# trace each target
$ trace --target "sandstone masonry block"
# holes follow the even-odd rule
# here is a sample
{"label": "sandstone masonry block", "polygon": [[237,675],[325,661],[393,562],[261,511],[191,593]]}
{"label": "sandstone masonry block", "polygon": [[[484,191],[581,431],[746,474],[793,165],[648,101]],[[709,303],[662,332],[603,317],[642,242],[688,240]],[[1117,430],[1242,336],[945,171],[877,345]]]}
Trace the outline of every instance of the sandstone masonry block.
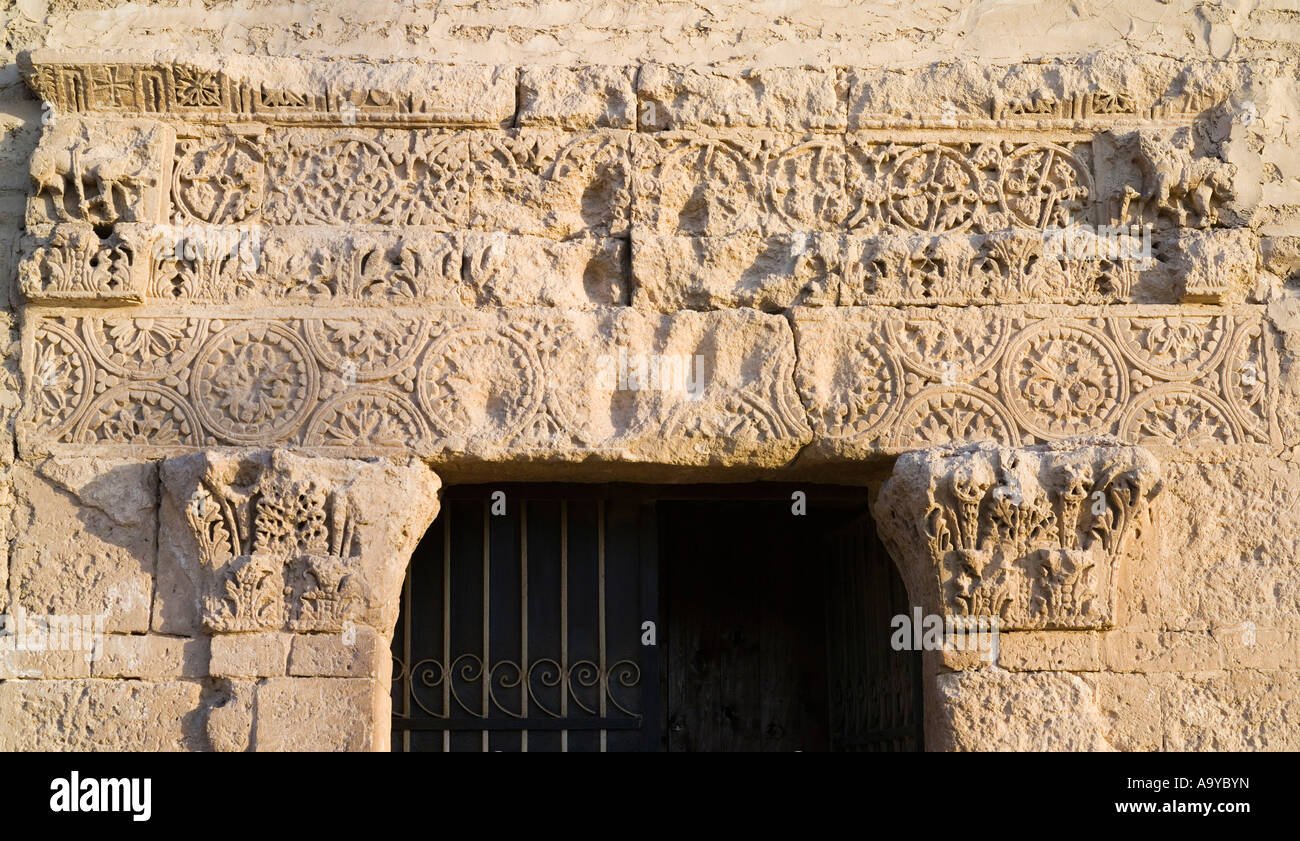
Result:
{"label": "sandstone masonry block", "polygon": [[1097,703],[1104,720],[1104,736],[1110,747],[1125,751],[1158,751],[1164,749],[1164,721],[1171,676],[1163,674],[1120,674],[1102,673],[1097,676]]}
{"label": "sandstone masonry block", "polygon": [[34,750],[55,751],[163,751],[196,750],[202,748],[200,703],[201,683],[188,681],[119,681],[91,679],[87,680],[7,680],[0,684],[0,751]]}
{"label": "sandstone masonry block", "polygon": [[183,677],[206,677],[209,673],[209,640],[205,638],[189,638],[155,635],[123,635],[114,634],[105,636],[103,656],[93,663],[93,674],[97,677],[156,679]]}
{"label": "sandstone masonry block", "polygon": [[1300,714],[1300,671],[1244,671],[1170,675],[1166,717],[1165,749],[1173,751],[1295,751],[1300,742],[1295,722]]}
{"label": "sandstone masonry block", "polygon": [[1211,634],[1199,632],[1130,632],[1117,630],[1105,633],[1102,637],[1102,656],[1107,670],[1117,672],[1190,672],[1216,670],[1222,668],[1222,657],[1220,649]]}
{"label": "sandstone masonry block", "polygon": [[483,307],[518,306],[552,306],[580,309],[621,305],[627,300],[629,283],[626,270],[628,246],[627,240],[609,238],[581,238],[559,242],[541,237],[472,232],[465,235],[464,287],[460,293],[468,303]]}
{"label": "sandstone masonry block", "polygon": [[1014,673],[998,669],[983,669],[940,675],[935,677],[936,717],[927,721],[926,738],[929,750],[1005,750],[1028,751],[1059,750],[1073,751],[1109,749],[1103,737],[1104,719],[1097,703],[1095,678],[1087,678],[1063,672]]}
{"label": "sandstone masonry block", "polygon": [[89,677],[91,673],[93,651],[47,650],[0,650],[0,680],[19,679],[48,680]]}
{"label": "sandstone masonry block", "polygon": [[225,752],[242,752],[250,750],[252,746],[256,696],[258,684],[254,681],[236,680],[218,682],[216,697],[208,704],[205,728],[205,734],[211,750]]}
{"label": "sandstone masonry block", "polygon": [[386,642],[375,629],[363,626],[357,626],[339,633],[294,635],[288,665],[288,674],[292,676],[349,677],[379,677],[384,661],[391,656]]}
{"label": "sandstone masonry block", "polygon": [[520,101],[517,119],[519,126],[552,126],[569,129],[602,128],[635,129],[637,118],[637,98],[633,83],[637,68],[599,65],[578,67],[556,66],[530,66],[521,69],[519,83]]}
{"label": "sandstone masonry block", "polygon": [[658,131],[705,127],[758,127],[804,130],[842,130],[847,126],[846,93],[834,69],[775,68],[733,72],[648,64],[641,67],[637,79],[637,94],[641,101],[642,130]]}
{"label": "sandstone masonry block", "polygon": [[103,616],[103,627],[107,632],[128,633],[147,631],[156,542],[156,466],[150,463],[99,459],[84,463],[74,459],[75,469],[67,465],[42,467],[39,475],[23,463],[13,468],[15,502],[21,526],[10,557],[9,583],[14,605],[34,614],[61,616]]}
{"label": "sandstone masonry block", "polygon": [[385,702],[387,689],[368,679],[336,678],[286,677],[267,680],[258,685],[256,700],[255,746],[258,751],[363,751],[386,749],[390,724],[387,717],[391,709]]}
{"label": "sandstone masonry block", "polygon": [[1013,671],[1044,671],[1095,672],[1101,669],[1099,638],[1095,631],[1067,632],[1016,632],[1000,634],[999,643],[998,666]]}
{"label": "sandstone masonry block", "polygon": [[238,677],[249,678],[282,676],[286,674],[293,634],[269,631],[254,633],[216,634],[211,638],[211,659],[208,672],[217,677]]}

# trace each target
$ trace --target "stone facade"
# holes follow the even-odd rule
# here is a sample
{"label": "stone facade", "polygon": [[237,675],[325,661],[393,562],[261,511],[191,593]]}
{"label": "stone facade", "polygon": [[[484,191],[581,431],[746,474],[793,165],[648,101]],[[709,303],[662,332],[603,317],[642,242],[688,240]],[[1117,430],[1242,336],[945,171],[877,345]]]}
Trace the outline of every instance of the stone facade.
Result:
{"label": "stone facade", "polygon": [[926,662],[927,741],[932,749],[1295,749],[1300,676],[1300,449],[1300,133],[1300,17],[1283,2],[1238,11],[1174,1],[1123,18],[1131,40],[1111,40],[1119,13],[1043,7],[1058,27],[1037,27],[996,4],[974,4],[959,27],[937,3],[808,6],[790,18],[773,3],[729,4],[708,36],[672,4],[612,5],[578,23],[553,4],[451,4],[447,11],[285,6],[322,23],[313,32],[284,9],[211,8],[220,37],[169,9],[49,10],[23,0],[6,26],[12,109],[0,151],[18,172],[0,189],[0,269],[11,278],[2,408],[0,613],[100,617],[104,647],[94,659],[57,651],[0,654],[0,748],[386,749],[389,652],[406,561],[437,510],[442,481],[834,481],[878,488],[875,517],[914,603],[939,614],[998,617],[1004,631],[994,659],[935,651]]}

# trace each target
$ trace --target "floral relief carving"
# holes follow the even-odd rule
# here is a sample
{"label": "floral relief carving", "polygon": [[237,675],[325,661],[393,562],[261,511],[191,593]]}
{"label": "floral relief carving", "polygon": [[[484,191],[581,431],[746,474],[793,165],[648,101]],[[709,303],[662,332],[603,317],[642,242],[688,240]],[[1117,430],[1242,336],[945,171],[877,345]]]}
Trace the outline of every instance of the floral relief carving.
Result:
{"label": "floral relief carving", "polygon": [[[565,241],[581,236],[628,238],[630,225],[671,236],[804,235],[838,232],[846,237],[834,256],[798,247],[799,273],[841,305],[1027,302],[1103,303],[1238,295],[1218,288],[1250,274],[1242,247],[1212,279],[1197,261],[1156,260],[1146,240],[1139,255],[1109,253],[1112,243],[1094,223],[1141,224],[1152,218],[1142,196],[1169,193],[1208,213],[1229,195],[1225,185],[1205,200],[1193,175],[1216,161],[1185,148],[1184,133],[1136,140],[1115,134],[1102,143],[1077,139],[1007,140],[883,138],[874,133],[809,137],[750,130],[721,135],[532,129],[475,131],[401,128],[184,127],[175,143],[168,125],[142,122],[113,136],[124,151],[99,162],[89,152],[90,134],[49,136],[33,158],[32,223],[74,220],[103,225],[136,219],[229,227],[257,225],[259,240],[228,252],[134,261],[132,293],[181,300],[322,297],[365,301],[410,300],[474,303],[480,294],[459,270],[475,252],[451,238],[468,229]],[[1061,232],[1103,242],[1097,254],[1077,255],[1052,238]],[[364,249],[357,240],[379,228],[417,229]],[[318,234],[321,227],[349,227],[350,248]],[[1147,158],[1184,160],[1176,178]],[[261,233],[275,241],[263,263]],[[1165,277],[1171,272],[1185,280],[1180,288]],[[76,253],[51,261],[76,263]],[[96,150],[110,142],[95,134]],[[432,234],[447,236],[439,249]]]}
{"label": "floral relief carving", "polygon": [[[1156,107],[1104,86],[1078,93],[1043,89],[939,122],[899,115],[886,125],[864,115],[811,132],[779,124],[662,129],[520,127],[489,105],[449,110],[424,82],[383,90],[360,79],[303,88],[299,77],[253,79],[198,62],[38,62],[31,83],[63,108],[32,156],[28,252],[17,275],[32,307],[25,324],[23,440],[37,446],[137,446],[158,452],[218,445],[280,445],[391,454],[401,448],[478,459],[556,451],[561,459],[641,457],[679,443],[692,464],[739,461],[777,441],[774,463],[816,434],[810,457],[854,457],[971,440],[1028,446],[1089,434],[1164,447],[1277,446],[1279,381],[1274,331],[1249,296],[1259,240],[1233,209],[1235,169],[1187,118],[1206,103],[1161,113],[1167,121],[1133,130],[1127,120]],[[597,385],[602,356],[704,358],[700,391]],[[1106,222],[1155,226],[1142,256],[1061,252],[1052,233]],[[514,95],[515,75],[465,69],[483,96]],[[212,246],[223,232],[254,236],[234,250]],[[978,121],[1010,117],[1017,129],[1000,135]],[[713,258],[735,276],[712,276]],[[646,291],[658,274],[671,289]]]}
{"label": "floral relief carving", "polygon": [[300,337],[282,325],[270,323],[236,324],[212,337],[196,359],[191,388],[197,399],[196,408],[220,438],[233,442],[252,442],[278,439],[297,426],[315,399],[318,386],[316,362]]}
{"label": "floral relief carving", "polygon": [[410,551],[437,510],[438,478],[417,462],[385,459],[367,461],[299,456],[283,450],[205,451],[164,459],[160,472],[168,512],[160,539],[173,549],[175,561],[194,586],[194,597],[204,631],[210,634],[255,631],[340,632],[351,623],[390,628],[396,617],[397,600]]}
{"label": "floral relief carving", "polygon": [[85,346],[77,337],[75,324],[70,325],[61,319],[43,321],[34,331],[32,363],[24,404],[38,434],[62,437],[70,431],[72,423],[79,418],[94,395],[96,364]]}
{"label": "floral relief carving", "polygon": [[177,159],[172,178],[172,196],[175,207],[189,219],[220,225],[238,224],[257,218],[265,200],[265,175],[262,149],[258,137],[231,135],[181,140],[178,145]]}
{"label": "floral relief carving", "polygon": [[254,460],[237,466],[232,476],[229,466],[218,461],[201,474],[180,475],[179,484],[189,493],[182,499],[184,516],[196,541],[203,591],[200,596],[204,629],[210,633],[282,629],[305,631],[337,631],[363,607],[366,586],[360,560],[360,537],[352,503],[346,491],[327,482],[288,476],[263,460]]}
{"label": "floral relief carving", "polygon": [[[555,452],[566,458],[656,447],[680,437],[700,459],[710,458],[714,441],[727,440],[735,447],[798,446],[808,435],[804,412],[793,384],[796,359],[775,318],[754,314],[701,318],[681,334],[692,353],[666,353],[680,378],[624,388],[597,374],[617,356],[622,323],[641,331],[660,331],[676,324],[672,318],[611,311],[597,315],[539,311],[476,312],[460,309],[358,314],[286,319],[182,317],[163,307],[151,314],[36,319],[32,327],[33,360],[47,360],[48,386],[29,378],[29,408],[23,424],[23,439],[42,446],[127,445],[165,452],[213,445],[282,444],[357,454],[405,451],[475,454],[527,451]],[[738,360],[718,355],[740,351]]]}
{"label": "floral relief carving", "polygon": [[179,392],[160,384],[119,384],[105,391],[90,407],[72,434],[72,440],[88,445],[109,439],[124,444],[177,449],[193,447],[199,443],[200,425],[190,404]]}
{"label": "floral relief carving", "polygon": [[[714,383],[710,373],[733,370],[720,354],[726,344],[673,353],[700,379],[698,393],[686,393],[686,381],[605,392],[595,374],[647,338],[616,339],[616,314],[582,317],[533,311],[509,326],[489,313],[444,309],[441,322],[421,312],[273,320],[239,317],[230,320],[157,314],[38,317],[32,322],[27,414],[31,435],[49,443],[138,441],[160,446],[247,443],[350,441],[388,451],[396,441],[417,441],[417,446],[474,452],[552,447],[602,450],[650,435],[798,441],[810,421],[824,453],[892,452],[938,443],[984,440],[1020,445],[1094,434],[1119,435],[1124,441],[1172,446],[1270,445],[1277,440],[1275,340],[1258,307],[1190,318],[1149,306],[1084,310],[1070,316],[1023,309],[804,308],[794,315],[797,356],[774,335],[769,349],[738,380]],[[74,430],[90,401],[119,386],[155,388],[158,411],[133,418],[134,428],[105,422],[99,410]],[[146,422],[168,417],[167,432],[151,436]],[[391,405],[393,423],[374,423],[373,411]],[[345,407],[372,419],[338,417]]]}
{"label": "floral relief carving", "polygon": [[1082,326],[1050,325],[1020,333],[1008,349],[1003,371],[1004,390],[1018,416],[1030,431],[1044,438],[1086,434],[1104,429],[1128,397],[1125,369],[1112,342],[1099,332]]}
{"label": "floral relief carving", "polygon": [[858,207],[844,222],[850,230],[873,232],[891,224],[916,233],[974,232],[987,233],[1010,228],[1041,230],[1090,221],[1089,210],[1094,191],[1089,164],[1090,150],[1087,144],[1072,146],[1036,143],[934,143],[906,144],[858,138],[850,146],[852,194],[860,197]]}
{"label": "floral relief carving", "polygon": [[19,289],[28,301],[49,304],[91,302],[107,305],[140,303],[144,298],[144,288],[148,274],[148,244],[134,226],[123,225],[103,240],[90,225],[56,225],[51,235],[35,246],[19,266],[18,275]]}
{"label": "floral relief carving", "polygon": [[[1102,434],[1116,435],[1126,442],[1176,447],[1185,450],[1233,445],[1276,445],[1276,341],[1258,309],[1238,308],[1228,314],[1186,316],[1179,312],[1150,307],[1082,309],[1070,316],[1028,308],[899,310],[886,308],[821,309],[795,314],[796,342],[801,351],[797,384],[829,454],[901,451],[919,446],[984,440],[1024,445]],[[864,414],[894,418],[885,426],[864,426],[851,420]],[[881,378],[882,367],[902,371],[899,377]],[[839,334],[867,337],[850,342],[830,338]]]}

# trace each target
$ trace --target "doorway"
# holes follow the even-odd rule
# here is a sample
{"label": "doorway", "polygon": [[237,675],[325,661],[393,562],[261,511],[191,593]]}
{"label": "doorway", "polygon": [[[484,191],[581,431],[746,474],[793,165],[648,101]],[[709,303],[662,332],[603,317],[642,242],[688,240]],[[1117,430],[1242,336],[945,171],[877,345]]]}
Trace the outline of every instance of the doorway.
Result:
{"label": "doorway", "polygon": [[909,611],[901,581],[875,535],[862,488],[754,484],[708,486],[558,485],[460,486],[446,489],[441,512],[411,561],[394,642],[393,749],[412,751],[794,751],[917,750],[922,745],[918,656],[889,649],[890,618]]}

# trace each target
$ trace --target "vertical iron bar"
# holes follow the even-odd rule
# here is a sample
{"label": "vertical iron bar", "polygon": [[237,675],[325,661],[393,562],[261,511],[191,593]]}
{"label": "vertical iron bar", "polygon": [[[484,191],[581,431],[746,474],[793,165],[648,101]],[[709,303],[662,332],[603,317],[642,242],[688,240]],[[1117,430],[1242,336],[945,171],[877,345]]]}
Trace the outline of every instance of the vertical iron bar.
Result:
{"label": "vertical iron bar", "polygon": [[[640,645],[638,659],[641,665],[642,750],[657,751],[661,749],[660,672],[660,660],[663,638],[660,634],[659,589],[657,509],[654,503],[642,501],[638,509],[638,563],[640,614],[641,622],[652,621],[656,629],[655,646]],[[633,623],[638,629],[642,623]]]}
{"label": "vertical iron bar", "polygon": [[[568,575],[568,517],[567,500],[560,500],[560,532],[561,540],[560,563],[560,616],[561,651],[560,655],[561,669],[561,693],[560,712],[562,717],[567,717],[568,711]],[[561,752],[568,752],[568,730],[564,728],[561,732]]]}
{"label": "vertical iron bar", "polygon": [[[452,611],[450,578],[451,556],[451,535],[452,519],[450,505],[444,522],[443,587],[443,669],[442,673],[443,691],[443,715],[450,719],[451,711],[451,686],[452,674],[451,651],[451,621]],[[451,730],[443,730],[443,752],[450,752]]]}
{"label": "vertical iron bar", "polygon": [[[521,681],[521,710],[524,720],[528,718],[528,698],[530,687],[528,668],[528,537],[526,500],[520,500],[519,505],[521,524],[520,552],[521,610]],[[521,732],[521,752],[528,752],[528,730],[524,728]]]}
{"label": "vertical iron bar", "polygon": [[[408,564],[406,578],[403,590],[403,673],[401,681],[403,691],[402,704],[403,716],[409,718],[411,714],[410,703],[413,686],[411,685],[413,672],[411,660],[412,587],[412,581],[415,563],[413,558]],[[403,752],[410,752],[410,744],[411,730],[403,730],[402,737]]]}
{"label": "vertical iron bar", "polygon": [[[483,526],[483,555],[482,559],[483,569],[483,608],[482,631],[483,664],[482,675],[483,681],[482,694],[483,712],[485,719],[491,715],[490,700],[491,665],[490,650],[490,526],[490,503],[485,499],[482,506]],[[489,752],[489,731],[484,729],[481,735],[483,752]]]}
{"label": "vertical iron bar", "polygon": [[[603,719],[607,714],[607,705],[606,694],[608,690],[606,666],[606,615],[605,608],[606,594],[605,571],[605,530],[606,520],[605,502],[602,498],[598,503],[598,623],[599,651],[599,682],[600,692],[599,705],[600,715]],[[600,752],[607,752],[607,730],[600,729]]]}

